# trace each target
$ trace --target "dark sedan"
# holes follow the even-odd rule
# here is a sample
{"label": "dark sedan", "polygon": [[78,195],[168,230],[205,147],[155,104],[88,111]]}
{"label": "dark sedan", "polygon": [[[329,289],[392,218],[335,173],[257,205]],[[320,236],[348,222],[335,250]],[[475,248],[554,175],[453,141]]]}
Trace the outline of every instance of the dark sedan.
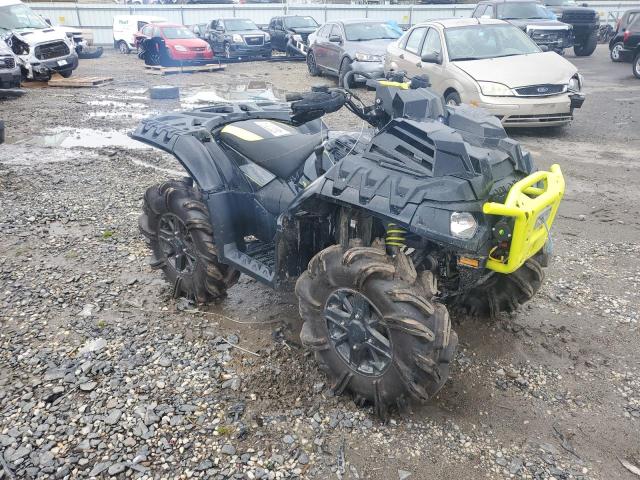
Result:
{"label": "dark sedan", "polygon": [[307,16],[287,15],[272,18],[269,24],[268,31],[271,36],[272,46],[274,50],[284,52],[289,56],[300,56],[305,57],[308,49],[308,36],[316,30],[319,26],[313,17]]}
{"label": "dark sedan", "polygon": [[[382,78],[384,74],[384,58],[388,44],[402,36],[402,30],[397,27],[385,22],[366,20],[333,21],[327,23],[309,36],[309,50],[307,56],[307,64],[310,74],[314,76],[325,73],[339,77],[339,85],[343,86],[344,75],[350,71],[367,74],[370,78]],[[362,76],[355,75],[355,81],[363,80]]]}
{"label": "dark sedan", "polygon": [[620,62],[632,60],[633,57],[630,57],[630,52],[626,51],[624,47],[624,35],[630,25],[634,24],[640,17],[640,9],[633,9],[626,11],[618,21],[616,27],[613,37],[609,43],[610,57],[613,62]]}

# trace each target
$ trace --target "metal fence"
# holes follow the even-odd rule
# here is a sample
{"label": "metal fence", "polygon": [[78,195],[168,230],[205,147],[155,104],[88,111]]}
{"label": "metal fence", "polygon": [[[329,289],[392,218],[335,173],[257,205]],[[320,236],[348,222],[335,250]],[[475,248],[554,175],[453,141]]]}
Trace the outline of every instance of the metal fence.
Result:
{"label": "metal fence", "polygon": [[[400,24],[409,25],[437,18],[468,17],[476,6],[472,4],[417,5],[297,4],[258,4],[229,5],[221,4],[177,5],[134,5],[59,3],[31,3],[31,7],[43,16],[52,20],[55,24],[81,27],[93,30],[95,43],[102,45],[112,44],[113,39],[112,32],[113,16],[118,15],[137,14],[158,16],[170,21],[187,25],[207,22],[215,18],[225,18],[232,17],[249,18],[261,25],[267,24],[271,17],[286,14],[311,15],[320,23],[332,20],[367,18],[387,21],[394,20]],[[589,6],[599,12],[602,22],[613,23],[621,13],[628,9],[640,7],[640,0],[636,1],[606,2],[590,2]]]}

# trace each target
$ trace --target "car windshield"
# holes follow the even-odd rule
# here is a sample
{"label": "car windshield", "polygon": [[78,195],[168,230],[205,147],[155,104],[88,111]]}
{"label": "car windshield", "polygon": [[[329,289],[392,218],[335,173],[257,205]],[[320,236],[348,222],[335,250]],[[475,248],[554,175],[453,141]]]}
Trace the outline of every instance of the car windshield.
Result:
{"label": "car windshield", "polygon": [[227,31],[232,31],[253,30],[257,30],[258,28],[254,22],[248,19],[229,19],[225,21],[225,26]]}
{"label": "car windshield", "polygon": [[289,17],[284,19],[284,25],[288,28],[314,28],[318,26],[318,24],[312,17],[306,16],[301,16],[297,17]]}
{"label": "car windshield", "polygon": [[23,4],[16,4],[7,6],[0,7],[0,30],[39,29],[49,28],[49,26],[44,20],[44,19],[31,10],[29,7]]}
{"label": "car windshield", "polygon": [[377,39],[398,39],[401,35],[389,25],[385,23],[378,23],[368,22],[366,23],[357,23],[345,24],[346,39],[350,41],[365,41]]}
{"label": "car windshield", "polygon": [[164,37],[168,39],[184,39],[195,38],[195,34],[185,27],[163,27],[162,30]]}
{"label": "car windshield", "polygon": [[522,2],[512,3],[502,3],[497,5],[497,17],[504,20],[515,19],[544,19],[553,18],[549,16],[550,11],[542,5],[532,2],[530,3]]}
{"label": "car windshield", "polygon": [[537,45],[525,34],[519,29],[511,25],[499,24],[495,25],[486,24],[445,29],[445,39],[450,61],[460,61],[493,58],[537,53],[541,51]]}

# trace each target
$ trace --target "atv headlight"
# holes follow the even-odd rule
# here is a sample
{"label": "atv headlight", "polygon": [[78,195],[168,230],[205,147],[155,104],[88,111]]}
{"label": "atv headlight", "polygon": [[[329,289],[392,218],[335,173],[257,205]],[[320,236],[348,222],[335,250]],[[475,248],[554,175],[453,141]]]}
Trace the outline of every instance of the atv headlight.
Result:
{"label": "atv headlight", "polygon": [[243,41],[243,37],[239,34],[233,34],[232,37],[232,41],[238,43],[242,43]]}
{"label": "atv headlight", "polygon": [[505,85],[500,83],[493,82],[477,81],[483,95],[488,96],[513,96],[513,93],[511,89]]}
{"label": "atv headlight", "polygon": [[356,53],[354,58],[358,61],[365,62],[382,62],[384,58],[383,56],[363,53]]}
{"label": "atv headlight", "polygon": [[578,74],[577,74],[569,80],[568,85],[568,90],[573,91],[581,91],[583,86],[583,82],[582,75]]}
{"label": "atv headlight", "polygon": [[187,52],[188,50],[187,48],[181,45],[175,45],[174,47],[176,51],[183,52]]}
{"label": "atv headlight", "polygon": [[473,214],[466,212],[452,212],[450,219],[450,228],[451,234],[455,237],[463,239],[471,239],[475,235],[478,226]]}

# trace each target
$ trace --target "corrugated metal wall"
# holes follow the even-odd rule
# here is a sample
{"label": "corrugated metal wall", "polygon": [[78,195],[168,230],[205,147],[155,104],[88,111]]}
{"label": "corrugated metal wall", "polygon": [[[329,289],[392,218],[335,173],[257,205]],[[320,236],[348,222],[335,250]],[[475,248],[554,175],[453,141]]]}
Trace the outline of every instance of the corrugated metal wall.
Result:
{"label": "corrugated metal wall", "polygon": [[[52,20],[54,24],[85,27],[94,31],[95,43],[103,45],[112,44],[112,33],[111,29],[114,15],[139,14],[152,15],[162,17],[169,21],[186,24],[204,23],[214,18],[238,17],[252,19],[258,24],[267,24],[273,16],[284,14],[312,15],[319,23],[331,20],[358,18],[369,18],[383,20],[395,20],[401,24],[412,24],[437,18],[468,17],[476,6],[471,4],[437,5],[345,5],[291,4],[229,5],[211,4],[189,5],[135,5],[56,3],[31,3],[31,7],[43,16]],[[614,23],[618,15],[629,8],[640,7],[640,1],[624,1],[622,2],[589,2],[589,6],[599,11],[602,22]]]}

